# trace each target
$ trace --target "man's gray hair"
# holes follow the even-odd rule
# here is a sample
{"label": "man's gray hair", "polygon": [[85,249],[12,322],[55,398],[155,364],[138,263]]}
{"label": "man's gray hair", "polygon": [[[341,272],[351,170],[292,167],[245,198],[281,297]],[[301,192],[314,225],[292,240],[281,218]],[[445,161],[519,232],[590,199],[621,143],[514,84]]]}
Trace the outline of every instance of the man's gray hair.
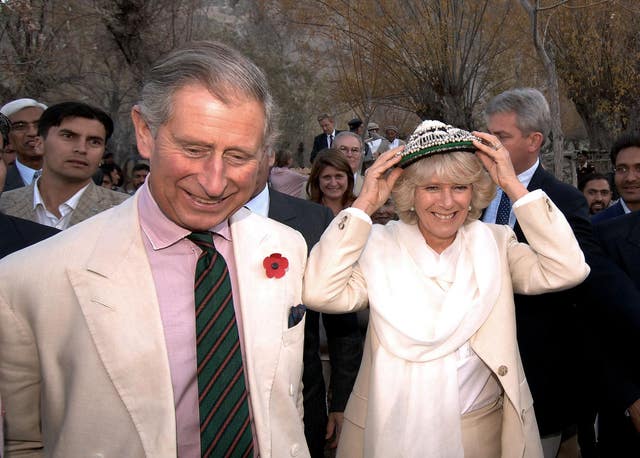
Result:
{"label": "man's gray hair", "polygon": [[360,146],[361,149],[364,149],[364,143],[361,136],[353,132],[347,131],[343,131],[339,133],[338,133],[334,139],[333,145],[335,142],[341,138],[349,137],[350,136],[358,139]]}
{"label": "man's gray hair", "polygon": [[269,149],[278,138],[277,119],[277,111],[264,74],[255,64],[236,50],[219,42],[202,41],[189,43],[182,47],[174,50],[156,62],[144,80],[139,108],[154,137],[159,127],[168,121],[172,113],[174,93],[190,84],[202,85],[217,99],[225,105],[244,100],[254,100],[262,104],[264,108],[265,120],[263,146]]}
{"label": "man's gray hair", "polygon": [[538,90],[534,88],[520,88],[506,91],[496,96],[490,101],[485,109],[485,119],[497,113],[507,113],[512,112],[516,114],[516,126],[525,134],[529,134],[533,132],[541,132],[545,141],[548,137],[551,126],[551,119],[549,105],[543,94]]}

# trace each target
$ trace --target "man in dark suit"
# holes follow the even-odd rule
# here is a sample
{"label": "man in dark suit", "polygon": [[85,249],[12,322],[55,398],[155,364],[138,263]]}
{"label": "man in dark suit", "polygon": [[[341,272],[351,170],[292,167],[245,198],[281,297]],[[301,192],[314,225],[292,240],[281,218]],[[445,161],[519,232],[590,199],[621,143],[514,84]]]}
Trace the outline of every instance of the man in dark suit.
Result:
{"label": "man in dark suit", "polygon": [[[353,313],[339,315],[323,314],[322,319],[327,337],[331,371],[329,394],[329,413],[327,417],[327,392],[324,381],[319,350],[320,346],[320,313],[307,309],[306,317],[303,361],[304,365],[303,378],[304,418],[305,434],[312,458],[324,458],[325,439],[330,440],[329,446],[333,448],[337,446],[343,419],[343,413],[357,375],[362,356],[362,339],[358,326],[357,315]],[[256,190],[252,199],[246,205],[250,210],[269,217],[298,231],[303,235],[309,251],[318,241],[333,217],[329,209],[318,204],[281,193],[272,189],[267,186],[269,171],[275,159],[273,153],[264,156],[257,179]]]}
{"label": "man in dark suit", "polygon": [[[11,253],[19,250],[35,243],[59,232],[58,230],[26,220],[5,215],[0,212],[0,259]],[[2,152],[8,140],[8,134],[10,130],[10,120],[0,113],[0,189],[3,188],[7,169],[5,164],[2,160]],[[0,440],[0,447],[3,445]]]}
{"label": "man in dark suit", "polygon": [[595,223],[620,216],[630,212],[640,210],[640,132],[635,132],[632,131],[621,134],[614,142],[610,155],[611,162],[614,168],[614,180],[616,188],[620,195],[620,199],[614,205],[594,216],[591,220]]}
{"label": "man in dark suit", "polygon": [[330,115],[325,113],[318,116],[317,120],[323,132],[315,137],[313,147],[310,156],[310,162],[314,162],[317,153],[323,149],[331,147],[336,135],[342,131],[335,130],[334,124],[334,118]]}
{"label": "man in dark suit", "polygon": [[10,120],[12,125],[10,140],[12,147],[16,152],[16,160],[14,164],[8,167],[6,179],[3,190],[6,191],[19,188],[30,184],[34,181],[34,177],[41,172],[43,159],[42,154],[35,149],[35,139],[37,135],[38,120],[47,106],[33,99],[23,98],[8,103],[0,108],[0,112]]}
{"label": "man in dark suit", "polygon": [[[490,101],[485,111],[489,131],[497,137],[494,148],[507,148],[519,179],[530,190],[543,189],[567,218],[591,268],[591,275],[578,287],[564,292],[532,296],[515,296],[518,341],[524,368],[533,396],[536,415],[546,457],[556,457],[562,436],[576,424],[576,410],[589,399],[580,398],[579,388],[590,379],[581,380],[579,371],[586,366],[581,358],[588,358],[592,367],[595,357],[590,349],[585,349],[580,342],[584,332],[579,323],[592,323],[599,318],[598,337],[616,335],[615,327],[640,330],[640,314],[633,306],[633,293],[610,261],[606,260],[593,236],[585,198],[577,189],[560,181],[544,170],[539,161],[540,150],[549,132],[550,118],[549,107],[544,97],[538,90],[527,88],[504,92]],[[519,226],[509,205],[505,212],[501,204],[503,192],[499,188],[497,194],[483,215],[483,221],[512,225],[519,241],[526,242],[526,238]],[[498,215],[505,215],[506,221],[497,221]],[[584,315],[577,305],[585,305]]]}
{"label": "man in dark suit", "polygon": [[[599,446],[602,456],[630,457],[639,455],[640,449],[640,367],[634,362],[637,358],[637,340],[630,345],[621,345],[614,354],[615,358],[608,358],[607,376],[613,367],[613,382],[607,385],[607,403],[602,406],[599,412]],[[629,278],[634,283],[637,294],[640,298],[640,212],[636,211],[617,218],[607,220],[594,225],[594,233],[606,254]],[[628,301],[640,309],[640,299]],[[616,374],[623,374],[624,378],[616,377]],[[610,377],[605,380],[611,382]],[[617,384],[617,379],[622,379]]]}

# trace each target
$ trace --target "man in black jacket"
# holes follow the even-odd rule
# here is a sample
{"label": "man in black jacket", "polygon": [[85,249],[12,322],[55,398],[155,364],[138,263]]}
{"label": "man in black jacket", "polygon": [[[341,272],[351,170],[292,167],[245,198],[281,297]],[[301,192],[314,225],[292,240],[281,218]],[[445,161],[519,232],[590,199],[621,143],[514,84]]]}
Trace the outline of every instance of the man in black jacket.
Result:
{"label": "man in black jacket", "polygon": [[[542,189],[561,210],[569,222],[591,268],[591,273],[582,285],[567,291],[533,296],[515,295],[516,317],[518,342],[524,368],[534,401],[535,412],[546,458],[556,456],[563,433],[573,430],[577,420],[576,412],[594,397],[594,392],[581,390],[587,385],[592,390],[598,389],[596,384],[590,384],[601,370],[602,358],[595,342],[612,341],[613,337],[627,332],[636,333],[640,330],[640,308],[632,287],[616,267],[603,254],[593,235],[585,197],[575,188],[560,181],[542,167],[539,160],[540,151],[550,130],[550,111],[544,96],[536,89],[527,88],[506,91],[490,101],[485,110],[488,130],[500,140],[494,147],[508,150],[518,178],[529,190]],[[483,222],[510,224],[520,242],[527,242],[507,199],[503,202],[503,191],[498,189],[497,195],[483,215]],[[591,346],[586,349],[584,336],[591,333]],[[615,343],[607,349],[609,353],[622,346]],[[625,376],[612,374],[613,379],[620,381]],[[501,215],[505,217],[505,221],[498,221]]]}
{"label": "man in black jacket", "polygon": [[318,116],[317,120],[323,132],[322,134],[317,135],[314,139],[313,147],[310,156],[310,162],[313,163],[318,152],[326,148],[330,148],[336,135],[342,131],[335,130],[334,117],[326,113],[325,113]]}
{"label": "man in black jacket", "polygon": [[[303,361],[304,365],[303,376],[304,419],[305,435],[312,458],[324,458],[325,438],[332,449],[337,446],[343,419],[343,413],[357,375],[362,356],[363,345],[356,314],[352,313],[338,315],[322,314],[322,321],[326,332],[331,370],[329,391],[325,387],[319,350],[320,346],[320,313],[306,309],[306,317]],[[334,217],[328,208],[315,203],[287,195],[271,189],[267,185],[269,170],[275,159],[272,153],[264,155],[257,178],[256,188],[253,198],[245,206],[254,212],[267,216],[300,232],[307,243],[308,251],[317,243],[325,229]],[[329,400],[329,407],[327,416],[327,396]]]}
{"label": "man in black jacket", "polygon": [[[58,230],[23,219],[5,215],[0,212],[0,259],[13,252],[19,250],[35,243],[59,232]],[[0,190],[3,188],[7,170],[5,163],[1,160],[4,148],[8,141],[8,135],[10,128],[10,120],[0,113]]]}

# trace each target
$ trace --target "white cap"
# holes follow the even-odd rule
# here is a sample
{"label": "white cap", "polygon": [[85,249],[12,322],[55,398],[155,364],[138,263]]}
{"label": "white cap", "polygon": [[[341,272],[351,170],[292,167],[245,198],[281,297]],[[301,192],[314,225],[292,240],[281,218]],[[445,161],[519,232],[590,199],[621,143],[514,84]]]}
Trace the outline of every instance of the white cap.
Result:
{"label": "white cap", "polygon": [[25,108],[33,107],[40,108],[43,110],[47,110],[47,106],[33,99],[27,98],[21,98],[8,103],[3,106],[0,110],[1,113],[8,117],[17,112]]}

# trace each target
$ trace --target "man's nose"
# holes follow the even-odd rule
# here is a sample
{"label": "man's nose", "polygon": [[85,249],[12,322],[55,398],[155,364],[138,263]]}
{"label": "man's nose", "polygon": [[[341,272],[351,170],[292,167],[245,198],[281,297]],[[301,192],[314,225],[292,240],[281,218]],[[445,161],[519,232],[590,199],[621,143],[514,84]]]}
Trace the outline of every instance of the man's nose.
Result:
{"label": "man's nose", "polygon": [[212,156],[212,157],[201,163],[202,169],[198,172],[199,182],[208,196],[211,197],[217,197],[222,196],[226,187],[225,162],[219,157]]}

